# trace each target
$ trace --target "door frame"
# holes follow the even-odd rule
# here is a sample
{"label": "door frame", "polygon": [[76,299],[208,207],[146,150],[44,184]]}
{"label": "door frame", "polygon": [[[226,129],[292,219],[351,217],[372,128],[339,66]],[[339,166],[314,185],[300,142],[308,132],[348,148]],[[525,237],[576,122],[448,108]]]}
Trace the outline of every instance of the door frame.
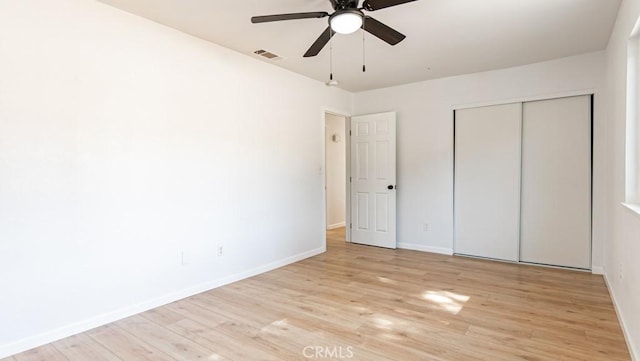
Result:
{"label": "door frame", "polygon": [[351,186],[350,182],[351,172],[350,168],[351,156],[350,147],[351,149],[351,139],[350,135],[351,127],[351,114],[347,111],[326,107],[322,107],[321,114],[322,119],[321,123],[322,127],[321,135],[322,139],[322,148],[321,152],[322,158],[322,164],[321,168],[322,174],[322,191],[323,195],[322,212],[322,220],[323,238],[326,248],[327,204],[327,194],[326,167],[327,163],[326,154],[326,115],[331,114],[345,118],[345,143],[345,177],[344,181],[346,194],[345,201],[345,241],[351,243],[351,202],[350,198]]}

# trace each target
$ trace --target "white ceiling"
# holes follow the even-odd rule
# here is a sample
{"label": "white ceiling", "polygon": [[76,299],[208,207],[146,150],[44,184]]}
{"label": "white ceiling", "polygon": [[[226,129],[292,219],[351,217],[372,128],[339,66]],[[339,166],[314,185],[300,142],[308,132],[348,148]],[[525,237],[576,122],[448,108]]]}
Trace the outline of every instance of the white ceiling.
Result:
{"label": "white ceiling", "polygon": [[[604,49],[607,44],[621,0],[420,0],[367,14],[405,34],[407,39],[393,47],[366,33],[366,73],[362,73],[362,31],[347,35],[336,35],[333,40],[333,72],[341,88],[351,91],[360,91],[443,77],[522,65]],[[251,24],[250,16],[297,12],[322,11],[333,12],[329,0],[98,0],[116,7],[259,59],[321,81],[327,81],[329,76],[329,45],[315,58],[302,58],[304,53],[327,26],[328,18],[295,20],[270,23]],[[266,49],[284,58],[278,61],[270,61],[252,54],[256,49]]]}

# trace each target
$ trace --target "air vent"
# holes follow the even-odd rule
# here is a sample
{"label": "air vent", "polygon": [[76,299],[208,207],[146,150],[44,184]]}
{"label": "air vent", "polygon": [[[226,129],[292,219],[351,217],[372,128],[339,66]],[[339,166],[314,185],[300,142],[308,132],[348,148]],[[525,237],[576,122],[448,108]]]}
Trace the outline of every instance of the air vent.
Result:
{"label": "air vent", "polygon": [[282,59],[283,58],[278,55],[273,53],[265,50],[263,49],[258,50],[254,51],[254,55],[255,54],[273,61],[277,61]]}

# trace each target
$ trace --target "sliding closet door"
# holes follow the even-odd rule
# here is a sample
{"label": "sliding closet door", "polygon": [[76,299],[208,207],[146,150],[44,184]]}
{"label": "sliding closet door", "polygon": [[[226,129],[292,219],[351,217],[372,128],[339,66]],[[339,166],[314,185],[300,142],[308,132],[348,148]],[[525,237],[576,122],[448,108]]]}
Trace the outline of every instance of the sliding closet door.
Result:
{"label": "sliding closet door", "polygon": [[589,269],[591,264],[591,96],[580,96],[524,103],[523,112],[521,231],[520,260],[525,262]]}
{"label": "sliding closet door", "polygon": [[455,111],[455,170],[454,211],[455,253],[513,261],[518,261],[518,249],[520,198],[521,124],[521,103],[460,110]]}

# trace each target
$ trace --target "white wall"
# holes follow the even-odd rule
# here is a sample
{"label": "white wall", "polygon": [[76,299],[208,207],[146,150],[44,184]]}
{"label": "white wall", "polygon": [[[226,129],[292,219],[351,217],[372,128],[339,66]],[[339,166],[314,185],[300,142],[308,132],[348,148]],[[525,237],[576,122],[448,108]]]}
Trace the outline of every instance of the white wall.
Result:
{"label": "white wall", "polygon": [[[351,94],[95,2],[83,0],[0,0],[0,357],[263,270],[324,251],[322,150],[324,135],[321,113],[325,107],[350,112]],[[216,256],[216,245],[224,246],[224,256]]]}
{"label": "white wall", "polygon": [[[345,216],[346,186],[345,182],[346,176],[346,136],[345,138],[346,121],[344,117],[328,113],[325,118],[326,124],[326,144],[325,148],[326,156],[326,187],[327,229],[344,226],[346,218]],[[332,135],[337,135],[340,140],[336,142],[332,140]]]}
{"label": "white wall", "polygon": [[[619,204],[624,201],[625,181],[625,147],[627,42],[636,21],[640,15],[640,0],[625,0],[620,7],[617,20],[606,53],[606,92],[607,134],[606,143],[607,147],[606,170],[608,191],[607,195],[606,212],[608,216],[608,224],[606,256],[606,275],[610,290],[615,300],[619,314],[634,356],[634,360],[640,360],[640,263],[638,259],[640,252],[640,214],[635,213]],[[619,277],[622,266],[622,278]]]}
{"label": "white wall", "polygon": [[[519,67],[434,80],[359,93],[354,98],[354,115],[387,111],[398,111],[398,239],[400,247],[447,253],[453,250],[453,109],[462,105],[477,105],[533,99],[580,93],[600,92],[605,54],[599,52]],[[604,227],[603,207],[604,197],[603,169],[604,153],[604,124],[600,104],[602,100],[599,93],[595,96],[595,153],[594,248],[593,263],[597,270],[602,264],[602,246]],[[424,223],[428,223],[428,230],[424,231]]]}
{"label": "white wall", "polygon": [[[90,0],[0,0],[0,357],[323,250],[324,240],[321,143],[324,138],[319,110],[328,107],[355,114],[398,111],[398,241],[421,249],[448,252],[452,247],[452,109],[457,105],[471,105],[596,91],[595,140],[594,266],[606,265],[606,274],[630,339],[640,340],[640,265],[633,256],[640,254],[640,217],[619,205],[624,197],[624,153],[626,38],[640,12],[640,0],[624,0],[607,53],[594,53],[527,66],[429,81],[356,94],[352,111],[349,94]],[[608,96],[601,95],[605,59]],[[216,257],[216,245],[224,245],[224,256]],[[625,278],[616,275],[621,262]]]}

